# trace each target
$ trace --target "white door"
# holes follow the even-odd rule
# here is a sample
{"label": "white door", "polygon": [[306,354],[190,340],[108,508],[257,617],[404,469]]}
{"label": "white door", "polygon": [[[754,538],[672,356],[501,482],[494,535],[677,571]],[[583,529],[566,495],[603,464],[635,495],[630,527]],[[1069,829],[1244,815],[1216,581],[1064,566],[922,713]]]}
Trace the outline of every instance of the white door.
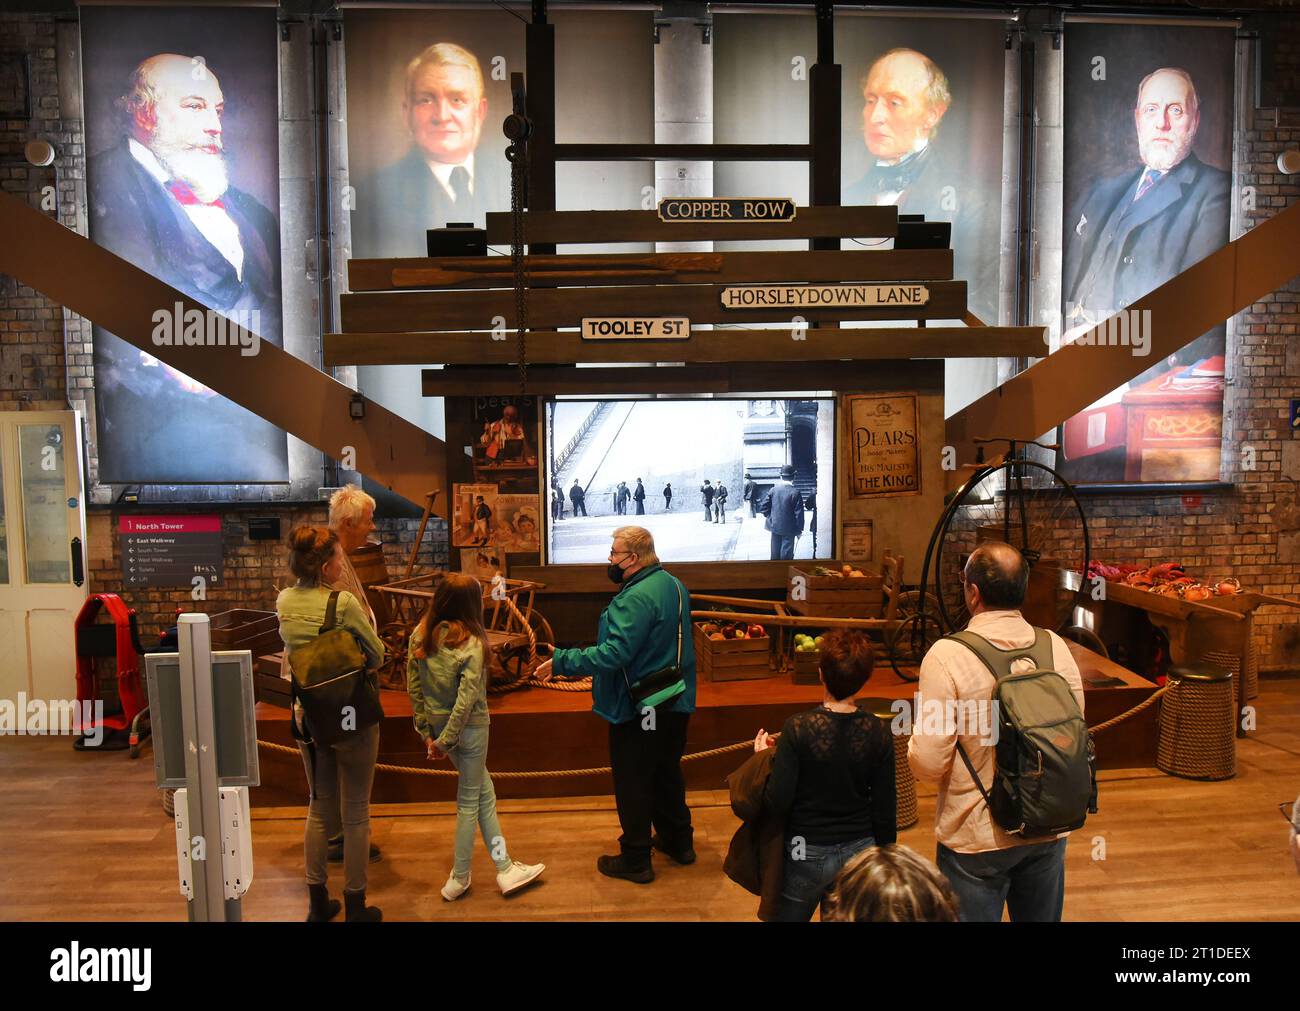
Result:
{"label": "white door", "polygon": [[80,419],[75,411],[0,412],[0,626],[0,698],[15,701],[20,691],[30,699],[59,700],[76,698],[74,621],[87,595],[85,520],[81,467],[82,456]]}

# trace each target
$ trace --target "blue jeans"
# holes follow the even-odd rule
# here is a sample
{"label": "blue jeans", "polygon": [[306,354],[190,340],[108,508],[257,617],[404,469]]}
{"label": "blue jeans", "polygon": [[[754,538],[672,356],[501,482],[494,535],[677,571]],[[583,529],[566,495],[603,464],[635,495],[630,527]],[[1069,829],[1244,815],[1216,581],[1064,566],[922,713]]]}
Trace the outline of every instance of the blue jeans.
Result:
{"label": "blue jeans", "polygon": [[486,767],[489,733],[489,725],[463,727],[457,745],[448,752],[449,759],[458,772],[457,819],[455,833],[453,874],[461,883],[469,880],[475,828],[479,829],[498,872],[508,870],[511,864],[496,813],[496,797],[492,781]]}
{"label": "blue jeans", "polygon": [[1001,922],[1004,903],[1013,922],[1059,922],[1062,916],[1065,878],[1064,860],[1067,838],[979,853],[957,853],[938,843],[937,866],[948,880],[959,901],[959,919],[964,922]]}
{"label": "blue jeans", "polygon": [[[808,922],[821,903],[825,893],[845,863],[861,850],[875,845],[874,838],[866,837],[851,842],[833,845],[820,845],[804,844],[801,852],[787,839],[782,887],[774,919],[779,922]],[[802,859],[795,859],[796,854],[801,855]]]}

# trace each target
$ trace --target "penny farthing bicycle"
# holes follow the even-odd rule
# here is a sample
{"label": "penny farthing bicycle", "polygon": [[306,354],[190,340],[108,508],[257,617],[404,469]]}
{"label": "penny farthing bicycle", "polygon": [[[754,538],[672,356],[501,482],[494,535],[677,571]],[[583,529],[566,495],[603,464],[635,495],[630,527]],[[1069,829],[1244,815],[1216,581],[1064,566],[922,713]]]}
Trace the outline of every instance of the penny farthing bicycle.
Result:
{"label": "penny farthing bicycle", "polygon": [[[1038,442],[991,438],[974,440],[980,453],[970,478],[951,496],[931,536],[922,569],[920,587],[888,644],[892,668],[903,680],[917,681],[917,668],[927,649],[942,636],[964,628],[969,619],[960,577],[970,553],[983,541],[1003,541],[1017,548],[1029,563],[1030,575],[1024,610],[1029,621],[1074,639],[1081,636],[1073,617],[1085,588],[1084,579],[1091,553],[1086,517],[1073,487],[1052,468],[1027,456],[1028,445],[1053,452],[1058,446]],[[1010,448],[999,463],[983,464],[983,445],[1006,442]]]}

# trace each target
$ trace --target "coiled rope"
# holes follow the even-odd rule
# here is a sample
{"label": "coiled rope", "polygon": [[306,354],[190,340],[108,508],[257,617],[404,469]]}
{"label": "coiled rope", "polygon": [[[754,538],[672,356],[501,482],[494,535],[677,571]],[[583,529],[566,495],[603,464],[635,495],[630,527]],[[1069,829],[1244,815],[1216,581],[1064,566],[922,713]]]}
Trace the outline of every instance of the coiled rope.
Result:
{"label": "coiled rope", "polygon": [[538,680],[534,675],[538,660],[536,648],[537,639],[535,632],[515,603],[511,596],[507,595],[502,598],[507,608],[518,621],[528,638],[528,651],[527,672],[513,681],[488,686],[488,694],[502,694],[527,687],[538,687],[556,691],[575,692],[590,692],[592,685],[592,678],[588,677],[580,679],[555,681]]}

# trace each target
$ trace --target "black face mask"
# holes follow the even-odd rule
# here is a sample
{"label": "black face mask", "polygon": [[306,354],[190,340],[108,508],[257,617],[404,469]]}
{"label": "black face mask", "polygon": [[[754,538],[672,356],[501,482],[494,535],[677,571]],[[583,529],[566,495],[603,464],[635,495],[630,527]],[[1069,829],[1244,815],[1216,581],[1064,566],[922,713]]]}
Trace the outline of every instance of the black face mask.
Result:
{"label": "black face mask", "polygon": [[[614,563],[612,562],[607,565],[607,576],[611,582],[617,585],[621,585],[625,581],[626,574],[620,563]],[[631,553],[628,553],[623,559],[631,557]]]}

